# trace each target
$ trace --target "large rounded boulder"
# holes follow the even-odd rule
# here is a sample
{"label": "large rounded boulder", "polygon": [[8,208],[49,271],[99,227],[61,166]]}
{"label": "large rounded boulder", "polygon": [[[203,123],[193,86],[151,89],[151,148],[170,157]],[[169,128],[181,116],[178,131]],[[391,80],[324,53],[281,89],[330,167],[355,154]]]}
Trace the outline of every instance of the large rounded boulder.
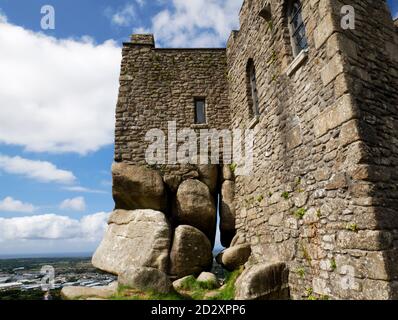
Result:
{"label": "large rounded boulder", "polygon": [[160,173],[145,166],[138,166],[125,163],[114,163],[112,167],[113,183],[113,196],[115,203],[115,208],[118,209],[132,210],[139,209],[151,209],[164,212],[166,208],[166,193],[164,184]]}
{"label": "large rounded boulder", "polygon": [[251,248],[249,244],[236,245],[238,246],[231,247],[225,250],[218,255],[216,259],[219,264],[223,266],[226,270],[230,271],[234,271],[247,262],[251,254]]}
{"label": "large rounded boulder", "polygon": [[163,272],[157,269],[145,267],[131,267],[118,276],[118,281],[119,285],[125,286],[146,292],[147,291],[166,294],[172,291],[172,283],[169,279],[167,275]]}
{"label": "large rounded boulder", "polygon": [[109,221],[109,226],[104,238],[92,259],[92,264],[97,268],[106,272],[119,275],[126,270],[132,267],[150,267],[158,269],[162,271],[167,271],[171,232],[169,224],[163,213],[152,210],[137,210],[131,211],[117,210],[111,214]]}
{"label": "large rounded boulder", "polygon": [[190,275],[199,274],[203,271],[211,268],[213,259],[211,243],[203,232],[191,226],[186,225],[182,225],[176,228],[173,242],[170,254],[170,276],[177,278],[181,278]]}
{"label": "large rounded boulder", "polygon": [[188,179],[179,186],[177,193],[177,209],[176,216],[178,224],[183,225],[190,225],[200,230],[207,235],[207,237],[213,241],[216,229],[216,209],[214,201],[206,184],[198,180]]}
{"label": "large rounded boulder", "polygon": [[211,194],[215,194],[217,190],[218,174],[218,169],[217,165],[207,164],[205,165],[198,165],[199,179],[201,181],[207,185],[211,193]]}

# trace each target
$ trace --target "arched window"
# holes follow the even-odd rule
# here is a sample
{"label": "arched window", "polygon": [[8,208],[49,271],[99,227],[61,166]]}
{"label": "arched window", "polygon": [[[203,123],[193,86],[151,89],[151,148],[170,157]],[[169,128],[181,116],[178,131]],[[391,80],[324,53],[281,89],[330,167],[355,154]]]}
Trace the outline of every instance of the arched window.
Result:
{"label": "arched window", "polygon": [[303,50],[307,49],[308,47],[304,22],[302,16],[302,6],[300,0],[290,0],[288,8],[288,19],[292,45],[293,49],[293,55],[296,56]]}
{"label": "arched window", "polygon": [[256,74],[254,62],[252,59],[249,59],[247,66],[247,77],[248,87],[249,103],[251,106],[251,115],[254,116],[259,116],[259,104],[257,87]]}

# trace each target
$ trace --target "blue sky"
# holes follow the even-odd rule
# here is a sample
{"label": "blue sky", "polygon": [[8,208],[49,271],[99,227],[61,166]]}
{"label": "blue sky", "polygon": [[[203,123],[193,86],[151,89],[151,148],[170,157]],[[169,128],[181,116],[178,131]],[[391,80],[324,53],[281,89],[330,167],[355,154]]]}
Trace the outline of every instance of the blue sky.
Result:
{"label": "blue sky", "polygon": [[[230,31],[238,26],[238,13],[243,0],[112,0],[67,0],[0,0],[0,250],[0,254],[15,254],[61,252],[88,252],[94,250],[102,236],[108,214],[113,208],[110,168],[113,160],[113,138],[114,112],[117,96],[121,44],[134,32],[154,32],[158,46],[183,47],[219,47],[224,45]],[[55,30],[42,30],[40,23],[42,16],[40,10],[43,5],[52,5],[55,9]],[[395,17],[398,11],[398,1],[390,0],[390,4]]]}

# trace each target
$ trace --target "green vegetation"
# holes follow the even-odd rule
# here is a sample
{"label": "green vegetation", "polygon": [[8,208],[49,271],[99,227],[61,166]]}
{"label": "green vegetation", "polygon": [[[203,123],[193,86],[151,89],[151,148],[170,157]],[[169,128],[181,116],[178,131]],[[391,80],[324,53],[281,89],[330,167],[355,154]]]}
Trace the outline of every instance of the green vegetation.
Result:
{"label": "green vegetation", "polygon": [[262,202],[264,200],[264,196],[262,195],[260,195],[256,198],[257,202]]}
{"label": "green vegetation", "polygon": [[[36,301],[43,300],[44,296],[44,292],[41,290],[30,290],[26,291],[18,290],[7,290],[9,291],[0,292],[0,301],[13,300],[23,300]],[[51,295],[53,300],[61,300],[60,292],[60,288],[55,290],[51,290]]]}
{"label": "green vegetation", "polygon": [[71,273],[78,274],[83,274],[89,272],[93,272],[102,273],[93,267],[91,263],[91,258],[81,258],[78,257],[74,258],[30,258],[8,259],[0,260],[0,270],[5,273],[12,273],[13,268],[24,267],[25,271],[29,270],[29,272],[39,272],[44,265],[52,265],[57,270],[57,274],[67,274]]}
{"label": "green vegetation", "polygon": [[335,258],[331,259],[330,264],[333,271],[335,271],[337,269],[337,265],[335,259],[333,259]]}
{"label": "green vegetation", "polygon": [[233,173],[235,173],[237,166],[237,164],[235,163],[233,163],[229,165],[230,169],[232,172]]}
{"label": "green vegetation", "polygon": [[282,193],[281,196],[283,198],[286,200],[288,200],[290,197],[290,193],[286,191]]}
{"label": "green vegetation", "polygon": [[318,298],[317,297],[313,295],[313,288],[307,288],[305,291],[305,295],[307,298],[307,300],[318,300]]}
{"label": "green vegetation", "polygon": [[243,268],[239,269],[232,272],[227,273],[225,283],[223,287],[219,290],[217,295],[213,296],[210,300],[233,300],[235,296],[235,283],[237,279],[242,272]]}
{"label": "green vegetation", "polygon": [[353,224],[349,224],[346,228],[348,230],[354,232],[358,232],[359,230],[358,225],[354,223]]}
{"label": "green vegetation", "polygon": [[304,278],[305,276],[305,269],[302,267],[301,267],[297,269],[296,272],[301,278]]}
{"label": "green vegetation", "polygon": [[312,259],[308,252],[306,248],[302,243],[301,245],[301,250],[303,254],[303,256],[309,265],[311,265]]}
{"label": "green vegetation", "polygon": [[305,208],[302,208],[298,209],[298,210],[294,212],[294,214],[298,219],[302,219],[305,215],[307,211]]}
{"label": "green vegetation", "polygon": [[[198,282],[195,277],[191,276],[184,280],[181,285],[180,293],[176,292],[165,294],[161,294],[153,292],[144,292],[123,286],[119,286],[118,293],[110,298],[112,300],[233,300],[235,295],[235,283],[238,277],[244,269],[240,269],[233,272],[227,272],[224,286],[216,291],[212,282]],[[208,296],[205,295],[212,293],[214,293]]]}
{"label": "green vegetation", "polygon": [[110,297],[110,300],[170,300],[187,300],[185,297],[175,292],[174,292],[167,294],[163,294],[152,292],[144,292],[134,289],[129,288],[124,286],[120,286],[117,293],[114,296]]}
{"label": "green vegetation", "polygon": [[267,32],[268,30],[273,31],[273,22],[271,19],[268,23]]}

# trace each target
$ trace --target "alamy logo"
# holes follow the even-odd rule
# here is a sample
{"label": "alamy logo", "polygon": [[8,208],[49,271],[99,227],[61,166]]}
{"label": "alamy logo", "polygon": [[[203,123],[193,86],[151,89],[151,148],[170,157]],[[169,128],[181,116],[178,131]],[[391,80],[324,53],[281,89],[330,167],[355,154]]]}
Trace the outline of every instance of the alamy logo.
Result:
{"label": "alamy logo", "polygon": [[43,16],[41,20],[41,28],[44,30],[54,30],[55,28],[55,10],[53,6],[49,5],[44,5],[41,9],[41,13]]}
{"label": "alamy logo", "polygon": [[343,16],[341,20],[341,28],[344,30],[349,30],[347,29],[354,30],[355,28],[355,10],[353,6],[349,5],[343,5],[341,9],[341,13]]}
{"label": "alamy logo", "polygon": [[186,128],[177,131],[176,121],[169,121],[167,134],[163,131],[159,129],[155,129],[149,130],[146,134],[145,141],[151,143],[147,149],[145,154],[146,162],[150,165],[164,165],[187,164],[199,165],[214,164],[220,164],[221,156],[223,164],[232,164],[236,165],[235,175],[240,176],[247,176],[252,173],[253,165],[254,131],[237,129],[231,130],[200,129],[198,134],[194,129]]}
{"label": "alamy logo", "polygon": [[341,288],[344,290],[357,290],[358,285],[355,279],[355,268],[349,265],[345,265],[341,267],[341,274],[344,274],[341,278]]}
{"label": "alamy logo", "polygon": [[49,291],[53,289],[54,289],[55,281],[55,270],[53,266],[46,265],[48,266],[42,266],[40,273],[43,276],[41,280],[41,287],[42,291]]}

